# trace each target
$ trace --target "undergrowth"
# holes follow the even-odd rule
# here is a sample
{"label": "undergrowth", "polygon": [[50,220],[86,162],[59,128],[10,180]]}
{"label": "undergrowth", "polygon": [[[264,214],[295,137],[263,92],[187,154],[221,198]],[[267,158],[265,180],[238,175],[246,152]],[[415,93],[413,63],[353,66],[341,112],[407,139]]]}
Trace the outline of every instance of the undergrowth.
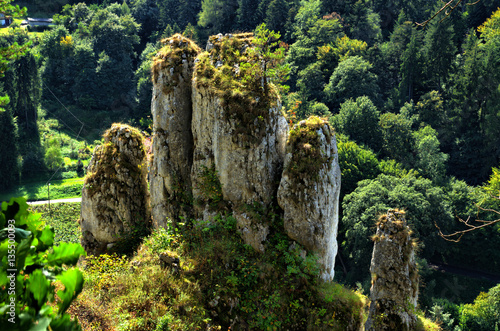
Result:
{"label": "undergrowth", "polygon": [[218,177],[217,172],[214,165],[209,168],[203,165],[202,164],[199,174],[199,181],[195,184],[195,188],[199,191],[200,195],[199,201],[195,202],[201,204],[206,204],[208,203],[211,208],[216,209],[223,201],[222,186]]}
{"label": "undergrowth", "polygon": [[34,212],[41,213],[42,220],[44,220],[46,225],[52,226],[55,234],[54,241],[56,245],[60,242],[80,243],[81,231],[78,221],[80,217],[80,203],[58,203],[56,204],[51,204],[49,209],[49,204],[38,205],[34,205],[29,208]]}
{"label": "undergrowth", "polygon": [[[282,232],[276,231],[269,238],[270,244],[265,254],[256,253],[250,246],[244,244],[236,230],[236,220],[230,215],[218,215],[212,221],[181,223],[178,228],[158,229],[146,239],[132,259],[126,263],[123,257],[110,255],[102,256],[99,261],[87,259],[83,264],[87,281],[83,292],[70,311],[79,318],[85,330],[101,329],[120,330],[172,330],[239,329],[272,330],[286,329],[295,330],[358,330],[365,320],[367,299],[361,294],[334,283],[324,283],[318,280],[319,270],[314,256],[301,257],[302,248],[287,238]],[[172,267],[161,268],[158,256],[161,252],[180,259],[180,271]],[[266,216],[271,218],[275,227],[279,229],[279,218],[271,213]]]}

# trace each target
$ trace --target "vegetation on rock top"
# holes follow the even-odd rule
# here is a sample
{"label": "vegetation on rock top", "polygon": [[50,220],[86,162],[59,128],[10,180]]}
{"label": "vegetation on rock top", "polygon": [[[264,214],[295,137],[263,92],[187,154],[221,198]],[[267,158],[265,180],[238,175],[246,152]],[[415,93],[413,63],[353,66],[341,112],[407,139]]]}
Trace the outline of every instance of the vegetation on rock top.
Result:
{"label": "vegetation on rock top", "polygon": [[317,179],[320,170],[326,166],[329,170],[333,156],[327,157],[321,149],[321,135],[317,132],[321,130],[322,134],[326,140],[327,145],[331,143],[333,131],[326,120],[314,116],[305,121],[301,121],[290,130],[287,148],[287,153],[292,153],[292,159],[286,171],[291,178],[298,178],[303,180],[308,178]]}
{"label": "vegetation on rock top", "polygon": [[236,120],[236,127],[234,138],[246,143],[259,142],[261,137],[265,135],[269,121],[270,107],[280,107],[278,91],[289,70],[284,63],[284,48],[278,45],[279,34],[269,31],[263,24],[253,33],[230,34],[211,36],[209,40],[209,50],[200,54],[195,67],[195,76],[197,87],[207,87],[219,97],[225,110],[227,120]]}
{"label": "vegetation on rock top", "polygon": [[[172,91],[178,82],[178,78],[182,70],[184,59],[188,64],[193,62],[195,57],[200,53],[201,49],[197,46],[195,42],[179,34],[174,34],[174,35],[161,41],[165,45],[156,54],[153,59],[152,74],[153,82],[156,82],[159,76],[160,70],[166,70],[164,69],[172,70],[172,76],[167,82],[165,79],[162,85],[165,93]],[[184,79],[190,84],[191,77],[185,77]]]}
{"label": "vegetation on rock top", "polygon": [[[115,123],[104,135],[104,144],[95,148],[94,155],[94,162],[98,162],[102,165],[89,169],[83,185],[89,189],[91,196],[100,190],[104,195],[110,194],[108,190],[104,190],[99,186],[107,182],[106,187],[109,187],[111,182],[116,182],[118,187],[125,184],[120,182],[116,181],[116,172],[123,168],[127,169],[130,177],[135,181],[146,171],[145,159],[146,155],[144,144],[144,135],[137,129],[127,125]],[[129,146],[137,151],[124,151],[120,150],[120,146]]]}

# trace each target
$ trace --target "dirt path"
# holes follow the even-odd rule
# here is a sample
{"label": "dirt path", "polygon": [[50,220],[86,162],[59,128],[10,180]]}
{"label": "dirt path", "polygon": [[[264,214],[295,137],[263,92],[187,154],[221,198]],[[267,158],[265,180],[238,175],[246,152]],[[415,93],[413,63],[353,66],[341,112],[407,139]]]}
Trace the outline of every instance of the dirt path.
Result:
{"label": "dirt path", "polygon": [[[81,198],[72,198],[70,199],[62,199],[50,200],[51,205],[52,204],[57,203],[66,203],[81,202]],[[45,200],[41,201],[28,201],[27,203],[30,205],[35,205],[48,204],[49,202],[48,200]]]}

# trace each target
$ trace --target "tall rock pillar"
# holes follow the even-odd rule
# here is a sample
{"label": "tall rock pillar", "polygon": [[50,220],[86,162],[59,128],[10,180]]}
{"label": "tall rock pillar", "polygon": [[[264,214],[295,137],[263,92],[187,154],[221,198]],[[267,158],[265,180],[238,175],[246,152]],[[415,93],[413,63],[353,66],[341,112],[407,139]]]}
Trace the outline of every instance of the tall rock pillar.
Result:
{"label": "tall rock pillar", "polygon": [[177,34],[162,41],[166,45],[155,55],[153,67],[153,91],[152,104],[153,126],[153,156],[150,168],[150,182],[152,214],[155,227],[164,227],[168,217],[174,221],[181,217],[190,217],[190,206],[192,199],[191,178],[190,178],[193,150],[193,139],[191,131],[192,112],[191,89],[191,82],[195,58],[200,50],[195,43],[181,35]]}
{"label": "tall rock pillar", "polygon": [[370,269],[372,275],[371,300],[368,319],[364,329],[373,331],[386,330],[396,330],[407,331],[415,329],[417,319],[415,310],[417,305],[418,291],[418,272],[415,260],[414,243],[410,237],[411,232],[406,223],[404,211],[394,209],[388,211],[386,215],[382,215],[377,223],[377,228]]}
{"label": "tall rock pillar", "polygon": [[337,245],[338,211],[341,175],[338,163],[338,156],[335,136],[326,122],[317,117],[312,117],[299,123],[291,130],[287,146],[284,169],[278,192],[278,203],[284,211],[284,227],[288,236],[304,246],[309,252],[318,254],[319,262],[323,267],[321,278],[328,282],[333,279],[334,273],[335,258],[337,253]]}
{"label": "tall rock pillar", "polygon": [[144,138],[138,130],[124,124],[114,124],[104,135],[105,143],[96,147],[89,165],[82,194],[81,215],[82,245],[88,253],[95,254],[103,253],[112,247],[115,243],[138,227],[143,228],[150,225],[149,201],[146,177],[146,155],[143,143]]}
{"label": "tall rock pillar", "polygon": [[194,154],[191,175],[193,186],[193,195],[197,203],[198,214],[205,212],[210,198],[204,191],[208,175],[215,176],[220,182],[222,199],[230,205],[237,222],[238,228],[245,242],[262,253],[268,230],[268,224],[252,217],[244,210],[249,206],[257,204],[264,209],[269,206],[276,193],[282,168],[288,127],[285,116],[281,113],[278,96],[266,81],[264,90],[261,78],[245,82],[249,75],[242,73],[241,63],[256,63],[256,59],[252,58],[252,34],[220,35],[210,37],[207,51],[198,56],[193,82],[193,114],[192,129],[194,141]]}

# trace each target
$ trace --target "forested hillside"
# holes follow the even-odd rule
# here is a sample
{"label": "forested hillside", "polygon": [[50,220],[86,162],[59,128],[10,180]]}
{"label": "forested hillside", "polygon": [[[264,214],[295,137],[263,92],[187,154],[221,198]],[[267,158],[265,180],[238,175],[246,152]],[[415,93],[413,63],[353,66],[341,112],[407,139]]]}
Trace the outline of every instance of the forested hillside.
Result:
{"label": "forested hillside", "polygon": [[8,194],[25,183],[81,177],[102,132],[114,122],[128,123],[151,134],[152,57],[163,47],[161,40],[179,32],[204,48],[209,35],[253,31],[262,23],[280,34],[279,46],[286,50],[285,66],[290,70],[280,97],[290,124],[314,115],[327,119],[336,132],[340,167],[342,172],[341,210],[338,239],[339,245],[335,277],[340,281],[369,290],[369,271],[376,217],[391,208],[405,208],[409,224],[419,242],[420,273],[426,285],[422,289],[420,304],[428,308],[443,309],[455,319],[440,317],[451,328],[458,324],[459,303],[472,302],[480,291],[486,291],[496,283],[458,279],[461,285],[448,285],[429,265],[454,265],[494,275],[500,274],[500,224],[494,224],[468,233],[457,243],[446,241],[439,234],[437,226],[446,234],[465,229],[458,219],[493,221],[499,216],[490,210],[499,210],[500,165],[500,11],[497,0],[481,0],[474,4],[458,1],[424,25],[443,5],[442,1],[292,0],[128,0],[118,1],[27,0],[14,2],[27,7],[29,17],[52,17],[54,25],[47,28],[19,26],[19,21],[0,31],[0,48],[15,44],[28,45],[25,54],[10,62],[0,82],[0,96],[9,96],[0,113],[0,193]]}

